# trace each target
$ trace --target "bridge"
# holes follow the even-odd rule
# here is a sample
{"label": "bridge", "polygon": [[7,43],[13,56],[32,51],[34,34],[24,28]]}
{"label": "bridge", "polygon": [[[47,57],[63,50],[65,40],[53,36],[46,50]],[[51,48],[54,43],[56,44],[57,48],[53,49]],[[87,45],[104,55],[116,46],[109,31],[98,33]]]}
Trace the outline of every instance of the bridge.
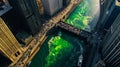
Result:
{"label": "bridge", "polygon": [[60,22],[55,25],[70,32],[75,34],[79,36],[86,37],[84,38],[90,37],[88,36],[92,34],[91,33],[80,29],[66,23],[61,21],[62,22]]}
{"label": "bridge", "polygon": [[57,26],[68,31],[73,33],[77,35],[79,35],[81,31],[80,29],[76,28],[75,27],[64,22],[58,22],[60,23],[56,24]]}

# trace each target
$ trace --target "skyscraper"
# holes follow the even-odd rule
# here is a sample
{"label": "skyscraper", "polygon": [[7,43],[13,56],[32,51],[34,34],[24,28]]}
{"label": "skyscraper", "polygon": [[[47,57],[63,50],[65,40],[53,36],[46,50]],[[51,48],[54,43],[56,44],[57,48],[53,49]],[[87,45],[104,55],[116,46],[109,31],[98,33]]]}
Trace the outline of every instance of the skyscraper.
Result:
{"label": "skyscraper", "polygon": [[[39,32],[41,25],[42,25],[40,19],[39,14],[40,16],[39,11],[37,5],[37,4],[36,0],[15,0],[17,1],[12,0],[8,0],[10,4],[13,8],[11,12],[12,12],[11,15],[9,11],[8,14],[4,15],[7,16],[2,18],[5,18],[6,21],[7,19],[9,24],[10,22],[19,23],[17,24],[21,27],[18,28],[22,27],[22,28],[27,30],[24,30],[34,35]],[[8,20],[11,16],[12,17],[11,20]],[[8,17],[9,15],[10,17]]]}
{"label": "skyscraper", "polygon": [[13,62],[20,60],[19,59],[22,55],[23,49],[16,39],[7,26],[1,18],[0,19],[0,52],[2,52],[2,54],[8,58]]}
{"label": "skyscraper", "polygon": [[108,0],[110,1],[106,0],[102,0],[101,3],[100,7],[101,5],[101,9],[100,14],[101,12],[100,17],[98,23],[96,27],[98,27],[96,29],[100,30],[100,31],[104,29],[109,29],[110,27],[113,23],[115,19],[120,11],[120,6],[117,4],[115,3],[119,1],[117,0]]}
{"label": "skyscraper", "polygon": [[114,67],[120,67],[120,12],[119,14],[110,28],[103,41],[101,45],[102,45],[102,53],[103,59],[105,62],[106,63]]}
{"label": "skyscraper", "polygon": [[42,2],[45,12],[45,14],[52,16],[53,15],[60,10],[63,6],[63,0],[42,0]]}

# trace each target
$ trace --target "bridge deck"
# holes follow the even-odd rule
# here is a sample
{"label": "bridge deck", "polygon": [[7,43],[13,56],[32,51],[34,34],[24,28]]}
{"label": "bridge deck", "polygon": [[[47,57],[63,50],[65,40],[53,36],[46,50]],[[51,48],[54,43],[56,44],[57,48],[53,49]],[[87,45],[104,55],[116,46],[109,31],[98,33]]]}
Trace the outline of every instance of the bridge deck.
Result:
{"label": "bridge deck", "polygon": [[85,37],[90,37],[88,36],[92,33],[85,31],[84,31],[80,29],[68,24],[64,22],[60,22],[56,25],[59,27],[73,33],[77,35]]}
{"label": "bridge deck", "polygon": [[80,34],[81,30],[77,28],[74,27],[74,26],[67,24],[63,22],[60,22],[56,25],[59,27],[69,31],[70,32],[74,33],[78,35]]}

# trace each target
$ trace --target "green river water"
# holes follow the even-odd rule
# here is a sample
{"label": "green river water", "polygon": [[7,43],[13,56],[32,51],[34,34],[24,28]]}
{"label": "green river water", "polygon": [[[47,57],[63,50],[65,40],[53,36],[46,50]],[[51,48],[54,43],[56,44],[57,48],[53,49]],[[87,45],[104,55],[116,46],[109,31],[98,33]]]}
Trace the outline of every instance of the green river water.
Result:
{"label": "green river water", "polygon": [[99,9],[100,11],[99,5],[99,1],[97,0],[82,0],[82,1],[75,9],[68,17],[65,21],[67,23],[76,27],[77,28],[90,32],[92,31],[90,30],[93,30],[96,24],[99,17]]}
{"label": "green river water", "polygon": [[84,49],[82,48],[85,48],[84,42],[71,34],[70,34],[67,32],[59,31],[55,33],[51,35],[50,35],[41,47],[40,51],[39,51],[33,59],[30,65],[28,66],[31,67],[77,67],[78,60],[80,55],[83,54]]}
{"label": "green river water", "polygon": [[88,16],[87,13],[89,9],[88,5],[89,7],[89,5],[88,1],[86,1],[82,0],[84,1],[80,3],[82,4],[79,4],[76,8],[70,15],[66,20],[65,22],[74,26],[83,30],[85,30],[86,26],[88,25],[89,21],[91,18],[91,16]]}

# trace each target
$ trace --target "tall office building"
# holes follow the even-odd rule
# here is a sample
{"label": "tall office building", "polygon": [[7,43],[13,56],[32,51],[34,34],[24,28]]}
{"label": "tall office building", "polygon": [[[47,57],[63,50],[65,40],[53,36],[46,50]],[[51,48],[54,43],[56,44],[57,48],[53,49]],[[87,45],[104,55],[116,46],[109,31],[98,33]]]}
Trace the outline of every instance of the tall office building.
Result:
{"label": "tall office building", "polygon": [[102,45],[102,53],[103,59],[105,62],[113,67],[120,67],[120,12],[114,22],[110,28],[103,41],[101,45]]}
{"label": "tall office building", "polygon": [[109,5],[108,12],[110,8],[111,10],[111,12],[109,16],[106,20],[104,27],[105,29],[109,29],[109,28],[113,23],[120,11],[120,4],[116,4],[119,3],[120,3],[119,0],[116,0],[114,4],[116,5],[111,5],[113,4]]}
{"label": "tall office building", "polygon": [[60,10],[63,6],[63,0],[42,0],[42,3],[44,8],[45,14],[52,16],[53,15]]}
{"label": "tall office building", "polygon": [[108,0],[110,1],[106,0],[101,0],[101,5],[100,3],[101,8],[99,9],[101,9],[100,14],[101,12],[100,17],[98,23],[96,27],[97,30],[109,29],[110,27],[113,23],[115,19],[120,11],[120,6],[117,4],[115,3],[119,1],[117,0]]}
{"label": "tall office building", "polygon": [[[5,20],[7,20],[8,23],[14,22],[13,23],[12,25],[16,26],[12,29],[18,28],[21,30],[21,28],[23,28],[22,31],[24,28],[24,30],[29,32],[30,33],[34,35],[34,34],[38,33],[38,32],[40,29],[41,24],[39,14],[39,10],[38,9],[36,0],[8,0],[10,4],[13,8],[12,10],[5,14],[2,18]],[[18,33],[18,29],[16,30]]]}
{"label": "tall office building", "polygon": [[16,39],[7,26],[1,18],[0,19],[0,53],[1,53],[13,62],[14,62],[18,61],[21,56],[22,56],[23,49]]}

